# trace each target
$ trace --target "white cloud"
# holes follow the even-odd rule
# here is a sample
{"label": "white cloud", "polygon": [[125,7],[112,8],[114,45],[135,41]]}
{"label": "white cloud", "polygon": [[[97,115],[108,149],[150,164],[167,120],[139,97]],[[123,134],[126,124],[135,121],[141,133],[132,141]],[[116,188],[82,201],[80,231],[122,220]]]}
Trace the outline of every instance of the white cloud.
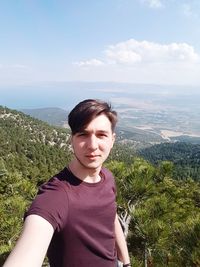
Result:
{"label": "white cloud", "polygon": [[95,59],[90,59],[90,60],[75,62],[74,64],[79,66],[82,67],[96,67],[104,65],[104,64],[101,60]]}
{"label": "white cloud", "polygon": [[[195,51],[194,47],[186,43],[175,43],[163,44],[146,41],[138,41],[134,39],[130,39],[113,45],[109,45],[103,54],[103,58],[87,60],[88,61],[81,61],[75,64],[76,68],[74,74],[71,72],[71,77],[78,74],[80,79],[91,81],[91,80],[125,82],[131,82],[138,83],[143,82],[147,83],[170,84],[200,84],[200,55]],[[96,66],[103,66],[100,68]]]}
{"label": "white cloud", "polygon": [[153,42],[143,41],[138,41],[134,39],[131,39],[126,41],[118,43],[114,45],[111,45],[104,51],[105,57],[104,59],[91,59],[84,61],[75,62],[74,64],[80,67],[96,67],[101,66],[106,64],[131,65],[146,63],[150,64],[159,63],[179,63],[177,62],[184,63],[193,63],[198,62],[200,58],[198,54],[197,54],[192,46],[186,43],[181,43],[161,44]]}
{"label": "white cloud", "polygon": [[121,63],[128,64],[140,62],[142,61],[141,55],[130,49],[123,48],[111,46],[105,52],[107,57],[110,61],[112,63]]}
{"label": "white cloud", "polygon": [[163,45],[162,44],[145,41],[139,41],[132,39],[115,45],[109,46],[105,52],[107,59],[117,64],[125,64],[148,63],[156,63],[179,62],[195,62],[199,60],[199,55],[195,52],[193,47],[185,43],[174,43]]}
{"label": "white cloud", "polygon": [[141,2],[147,5],[151,8],[157,9],[160,8],[164,7],[164,3],[160,0],[140,0]]}

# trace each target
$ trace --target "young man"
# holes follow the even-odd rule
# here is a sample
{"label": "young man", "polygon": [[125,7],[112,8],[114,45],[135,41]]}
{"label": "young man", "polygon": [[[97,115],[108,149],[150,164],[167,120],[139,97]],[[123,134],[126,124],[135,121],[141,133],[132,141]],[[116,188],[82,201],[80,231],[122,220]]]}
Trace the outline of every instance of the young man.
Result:
{"label": "young man", "polygon": [[130,266],[130,261],[124,236],[116,213],[115,190],[115,183],[112,174],[106,169],[101,166],[107,158],[113,146],[115,138],[114,130],[117,120],[117,115],[107,103],[97,100],[89,99],[81,102],[71,111],[68,118],[68,122],[72,133],[71,138],[71,142],[74,153],[74,158],[67,167],[41,187],[36,198],[29,209],[25,216],[24,227],[20,238],[4,265],[4,267],[37,267],[41,266],[47,251],[47,254],[51,267],[115,267],[117,263],[117,258],[123,262],[124,266]]}

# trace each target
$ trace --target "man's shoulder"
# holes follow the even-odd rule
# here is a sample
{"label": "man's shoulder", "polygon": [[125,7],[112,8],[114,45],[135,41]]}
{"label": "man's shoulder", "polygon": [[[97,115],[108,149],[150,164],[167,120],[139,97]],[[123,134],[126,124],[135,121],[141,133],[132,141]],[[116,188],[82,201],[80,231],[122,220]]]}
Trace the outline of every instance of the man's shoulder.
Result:
{"label": "man's shoulder", "polygon": [[50,191],[54,193],[56,192],[54,191],[59,191],[59,190],[63,191],[64,187],[63,185],[67,179],[66,177],[67,175],[65,168],[59,172],[51,177],[49,180],[40,185],[39,189],[39,193],[46,191]]}

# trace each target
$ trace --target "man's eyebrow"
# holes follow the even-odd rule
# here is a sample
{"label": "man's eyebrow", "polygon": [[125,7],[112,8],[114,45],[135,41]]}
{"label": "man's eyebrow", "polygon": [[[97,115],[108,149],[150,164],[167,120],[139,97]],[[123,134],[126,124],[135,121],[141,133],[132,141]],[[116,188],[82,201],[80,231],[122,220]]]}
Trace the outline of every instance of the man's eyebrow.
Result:
{"label": "man's eyebrow", "polygon": [[82,133],[89,133],[91,131],[84,129],[79,131],[78,130],[77,134]]}
{"label": "man's eyebrow", "polygon": [[105,130],[97,130],[98,133],[109,133],[109,131]]}

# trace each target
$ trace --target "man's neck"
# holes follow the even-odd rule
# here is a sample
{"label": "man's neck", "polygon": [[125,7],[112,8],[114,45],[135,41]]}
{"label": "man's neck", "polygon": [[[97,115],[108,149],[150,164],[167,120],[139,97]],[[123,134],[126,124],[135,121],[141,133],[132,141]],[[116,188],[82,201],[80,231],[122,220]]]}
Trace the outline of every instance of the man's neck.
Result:
{"label": "man's neck", "polygon": [[102,167],[96,168],[87,168],[78,163],[77,162],[76,160],[72,160],[69,164],[68,167],[69,169],[76,177],[85,182],[92,183],[96,183],[100,181],[101,179],[100,175],[99,175],[101,168]]}

